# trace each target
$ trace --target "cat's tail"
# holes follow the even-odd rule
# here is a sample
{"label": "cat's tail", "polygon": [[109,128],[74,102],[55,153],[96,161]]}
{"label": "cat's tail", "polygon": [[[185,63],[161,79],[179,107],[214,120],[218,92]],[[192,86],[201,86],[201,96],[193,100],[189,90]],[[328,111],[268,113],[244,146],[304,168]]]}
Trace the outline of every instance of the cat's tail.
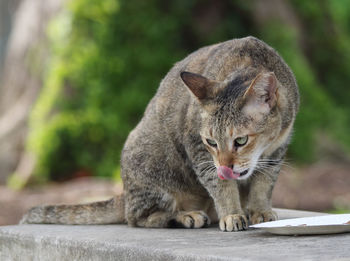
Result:
{"label": "cat's tail", "polygon": [[106,201],[95,202],[86,204],[70,205],[37,206],[31,209],[25,214],[19,224],[28,224],[32,223],[39,224],[88,224],[110,224],[125,223],[124,196],[120,195]]}

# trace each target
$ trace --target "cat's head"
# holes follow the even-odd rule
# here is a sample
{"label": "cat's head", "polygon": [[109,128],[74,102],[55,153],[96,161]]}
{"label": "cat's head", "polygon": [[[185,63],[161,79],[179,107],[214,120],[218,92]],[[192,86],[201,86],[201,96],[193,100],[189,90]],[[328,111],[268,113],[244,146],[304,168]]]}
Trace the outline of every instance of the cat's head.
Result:
{"label": "cat's head", "polygon": [[211,154],[219,176],[222,179],[246,179],[251,175],[256,167],[261,155],[271,144],[278,135],[281,128],[281,118],[278,108],[278,80],[273,72],[262,71],[254,74],[238,74],[229,81],[218,82],[207,78],[200,75],[188,72],[182,72],[181,77],[184,83],[193,94],[201,109],[201,128],[200,133],[203,142]]}

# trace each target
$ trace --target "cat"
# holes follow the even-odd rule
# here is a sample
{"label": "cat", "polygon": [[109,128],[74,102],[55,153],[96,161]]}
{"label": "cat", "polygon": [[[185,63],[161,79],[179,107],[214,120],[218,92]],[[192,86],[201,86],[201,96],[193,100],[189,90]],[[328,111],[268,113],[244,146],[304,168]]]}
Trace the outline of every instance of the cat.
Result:
{"label": "cat", "polygon": [[23,218],[21,223],[96,224],[125,223],[131,226],[159,228],[170,227],[201,228],[217,222],[221,231],[239,231],[247,229],[250,224],[276,220],[277,216],[271,207],[271,197],[292,133],[293,126],[299,105],[299,93],[295,78],[291,70],[276,51],[260,40],[251,36],[244,38],[231,40],[199,49],[188,56],[173,67],[161,82],[157,92],[148,105],[143,117],[136,127],[129,135],[122,151],[121,162],[121,172],[124,188],[124,193],[107,201],[78,205],[41,206],[32,208]]}

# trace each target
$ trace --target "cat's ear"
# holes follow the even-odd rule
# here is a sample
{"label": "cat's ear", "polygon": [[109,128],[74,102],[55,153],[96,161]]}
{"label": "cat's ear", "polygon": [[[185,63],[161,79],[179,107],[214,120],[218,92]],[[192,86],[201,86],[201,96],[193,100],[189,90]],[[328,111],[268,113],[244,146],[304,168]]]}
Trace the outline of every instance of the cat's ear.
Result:
{"label": "cat's ear", "polygon": [[277,78],[273,72],[265,72],[257,75],[251,83],[249,87],[246,91],[243,97],[245,104],[243,108],[245,112],[256,114],[262,114],[270,112],[271,109],[276,106],[277,102]]}
{"label": "cat's ear", "polygon": [[208,79],[205,77],[201,75],[194,73],[184,71],[180,73],[181,78],[185,84],[194,95],[201,101],[209,100],[215,97],[216,93],[215,86],[218,82]]}

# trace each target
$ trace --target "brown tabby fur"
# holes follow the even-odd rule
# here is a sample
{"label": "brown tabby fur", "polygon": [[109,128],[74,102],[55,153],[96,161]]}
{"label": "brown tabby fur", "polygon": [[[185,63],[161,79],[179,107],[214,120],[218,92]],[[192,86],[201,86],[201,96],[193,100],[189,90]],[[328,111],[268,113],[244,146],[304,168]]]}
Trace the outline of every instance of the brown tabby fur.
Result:
{"label": "brown tabby fur", "polygon": [[[246,229],[249,222],[253,224],[276,219],[276,215],[271,209],[271,194],[280,169],[281,164],[291,137],[292,128],[299,104],[298,88],[292,72],[280,56],[270,47],[263,42],[253,37],[232,40],[199,49],[175,65],[162,81],[156,94],[148,105],[143,118],[129,136],[122,151],[121,170],[124,187],[123,195],[104,202],[72,206],[68,205],[35,207],[24,216],[22,223],[98,224],[117,223],[127,223],[131,226],[152,227],[180,227],[195,228],[204,227],[213,222],[219,222],[220,229],[224,231],[236,231]],[[237,179],[223,180],[218,178],[216,170],[220,166],[226,166],[233,169],[237,172],[246,173]],[[235,139],[248,135],[248,143],[243,146],[236,146]],[[208,144],[207,139],[214,140],[218,144],[214,147]]]}

